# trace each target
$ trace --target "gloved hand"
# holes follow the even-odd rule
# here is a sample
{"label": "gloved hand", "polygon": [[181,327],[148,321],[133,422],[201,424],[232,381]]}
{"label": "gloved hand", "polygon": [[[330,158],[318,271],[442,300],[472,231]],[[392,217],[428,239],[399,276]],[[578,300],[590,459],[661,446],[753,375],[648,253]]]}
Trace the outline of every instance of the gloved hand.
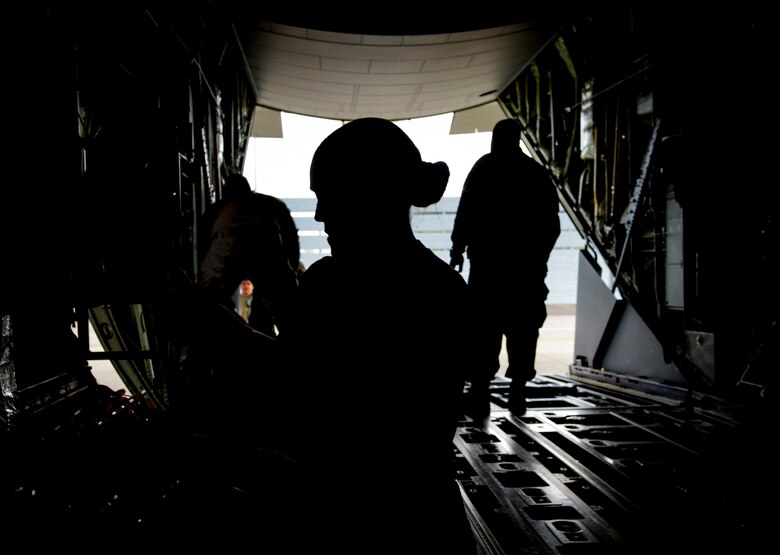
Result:
{"label": "gloved hand", "polygon": [[455,250],[450,250],[450,265],[454,270],[455,268],[458,272],[462,272],[464,261],[464,257],[463,253]]}

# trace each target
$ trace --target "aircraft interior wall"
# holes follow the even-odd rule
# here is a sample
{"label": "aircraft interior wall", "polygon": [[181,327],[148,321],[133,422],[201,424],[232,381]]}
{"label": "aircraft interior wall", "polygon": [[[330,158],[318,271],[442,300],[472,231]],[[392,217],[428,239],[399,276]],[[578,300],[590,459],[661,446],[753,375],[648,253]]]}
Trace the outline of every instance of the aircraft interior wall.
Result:
{"label": "aircraft interior wall", "polygon": [[[769,64],[766,32],[749,11],[723,16],[710,12],[672,18],[649,5],[596,11],[570,24],[499,97],[505,108],[525,125],[527,143],[557,178],[560,200],[587,241],[586,252],[618,300],[629,303],[662,346],[657,364],[672,364],[682,381],[695,390],[761,404],[769,388],[743,379],[749,370],[769,381],[766,352],[776,351],[777,292],[771,284],[777,277],[777,194],[766,164],[753,162],[767,154],[762,136]],[[589,360],[581,353],[578,362],[592,368],[638,376],[643,374],[629,365],[601,366],[605,359]],[[588,315],[578,313],[578,332],[586,333]],[[599,340],[606,345],[615,338],[604,336]]]}

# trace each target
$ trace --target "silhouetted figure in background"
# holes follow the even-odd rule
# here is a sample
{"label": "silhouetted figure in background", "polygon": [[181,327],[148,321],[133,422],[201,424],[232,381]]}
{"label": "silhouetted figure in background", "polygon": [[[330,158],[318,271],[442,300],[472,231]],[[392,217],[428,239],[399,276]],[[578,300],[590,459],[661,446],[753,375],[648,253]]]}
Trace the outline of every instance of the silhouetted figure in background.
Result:
{"label": "silhouetted figure in background", "polygon": [[253,328],[273,336],[284,325],[291,298],[297,286],[300,258],[299,241],[295,223],[286,205],[278,198],[252,191],[248,182],[242,175],[234,174],[225,179],[223,198],[212,206],[204,216],[199,238],[206,248],[201,249],[199,278],[198,283],[222,303],[236,309],[232,299],[242,279],[250,279],[254,285],[252,313],[249,322]]}
{"label": "silhouetted figure in background", "polygon": [[289,327],[278,338],[293,363],[296,400],[302,403],[289,412],[300,419],[296,440],[299,458],[311,474],[312,496],[306,500],[309,523],[314,522],[324,544],[340,553],[475,553],[475,545],[455,478],[453,440],[459,418],[468,360],[461,348],[475,331],[467,304],[467,285],[462,277],[414,237],[410,222],[410,206],[427,206],[440,200],[450,175],[446,163],[424,163],[416,146],[398,126],[384,119],[368,118],[348,122],[325,139],[314,154],[310,172],[311,188],[317,196],[316,220],[323,223],[333,252],[308,267],[298,289],[298,303]]}
{"label": "silhouetted figure in background", "polygon": [[493,129],[491,151],[477,160],[465,181],[452,233],[451,267],[462,270],[466,249],[470,264],[468,282],[480,313],[481,339],[478,343],[485,350],[478,370],[470,378],[468,413],[479,418],[487,416],[490,410],[489,386],[500,366],[499,357],[505,335],[508,360],[507,377],[511,379],[509,398],[510,411],[522,415],[526,409],[525,384],[536,376],[535,361],[538,335],[547,315],[545,303],[549,291],[545,284],[548,258],[560,233],[557,196],[554,184],[544,168],[523,152],[520,146],[520,125],[515,120],[507,119],[497,123]]}

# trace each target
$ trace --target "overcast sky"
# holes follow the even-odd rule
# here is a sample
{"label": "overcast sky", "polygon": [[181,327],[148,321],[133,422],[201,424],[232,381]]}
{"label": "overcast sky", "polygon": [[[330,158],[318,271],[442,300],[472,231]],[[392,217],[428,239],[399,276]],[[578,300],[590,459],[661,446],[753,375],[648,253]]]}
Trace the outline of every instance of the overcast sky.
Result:
{"label": "overcast sky", "polygon": [[[313,153],[322,140],[339,126],[341,122],[291,114],[282,112],[282,120],[284,139],[254,138],[250,139],[244,173],[255,190],[282,198],[314,198],[313,193],[309,189],[309,169]],[[445,196],[459,197],[467,173],[478,158],[490,150],[491,133],[481,133],[449,135],[452,113],[443,115],[396,122],[411,138],[420,150],[423,160],[430,162],[443,161],[448,164],[451,174]]]}

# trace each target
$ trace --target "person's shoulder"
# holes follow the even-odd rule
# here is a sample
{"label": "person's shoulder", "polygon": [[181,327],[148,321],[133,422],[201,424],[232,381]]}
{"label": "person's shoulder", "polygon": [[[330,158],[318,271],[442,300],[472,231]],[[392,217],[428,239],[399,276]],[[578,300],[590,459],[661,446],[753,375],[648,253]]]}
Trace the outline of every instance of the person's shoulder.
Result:
{"label": "person's shoulder", "polygon": [[521,151],[517,158],[526,169],[526,171],[530,172],[541,179],[549,179],[549,174],[547,168],[539,161],[522,151]]}
{"label": "person's shoulder", "polygon": [[494,162],[496,158],[496,154],[492,152],[487,152],[489,153],[484,154],[477,159],[473,165],[473,168],[477,169],[487,164],[490,164]]}
{"label": "person's shoulder", "polygon": [[325,256],[311,263],[302,274],[301,283],[313,280],[321,279],[324,276],[331,275],[339,271],[339,265],[337,260],[331,256]]}
{"label": "person's shoulder", "polygon": [[341,291],[349,280],[349,274],[335,258],[326,256],[310,264],[300,276],[298,288],[300,297],[307,299],[312,302],[330,302],[326,298],[316,299],[320,297],[326,297],[330,298],[338,296],[337,291]]}
{"label": "person's shoulder", "polygon": [[431,272],[435,273],[437,280],[442,280],[442,283],[451,285],[455,287],[465,286],[466,282],[462,275],[450,266],[449,263],[437,255],[431,250],[424,246],[420,251],[428,265]]}
{"label": "person's shoulder", "polygon": [[517,158],[522,161],[530,167],[539,170],[545,171],[544,165],[539,161],[530,155],[518,148]]}
{"label": "person's shoulder", "polygon": [[467,177],[464,191],[471,192],[475,183],[478,183],[489,177],[495,170],[494,169],[498,161],[494,153],[489,152],[481,156],[474,162],[469,171]]}
{"label": "person's shoulder", "polygon": [[257,191],[252,191],[247,197],[255,201],[267,203],[275,203],[278,199],[271,195]]}
{"label": "person's shoulder", "polygon": [[257,209],[271,210],[277,213],[281,207],[286,209],[286,206],[282,200],[274,196],[256,191],[253,191],[243,199],[243,202],[248,205],[255,207]]}
{"label": "person's shoulder", "polygon": [[276,196],[254,191],[253,194],[257,201],[262,203],[267,206],[273,207],[274,209],[281,210],[289,211],[288,207],[284,200]]}

